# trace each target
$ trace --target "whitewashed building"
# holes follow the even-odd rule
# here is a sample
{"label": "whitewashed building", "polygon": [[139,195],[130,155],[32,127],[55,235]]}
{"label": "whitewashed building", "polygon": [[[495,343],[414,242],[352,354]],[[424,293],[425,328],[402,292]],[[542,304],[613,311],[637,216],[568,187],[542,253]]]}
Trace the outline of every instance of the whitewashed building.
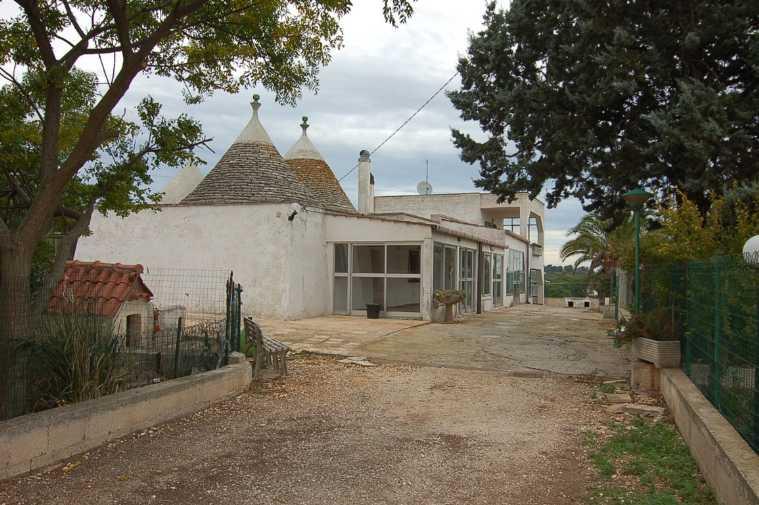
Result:
{"label": "whitewashed building", "polygon": [[362,150],[359,160],[359,192],[356,210],[308,134],[305,117],[300,140],[282,157],[258,118],[259,100],[254,97],[252,118],[213,169],[203,179],[195,167],[185,169],[169,183],[160,212],[145,211],[125,217],[95,215],[91,226],[93,233],[79,242],[75,258],[82,260],[144,264],[145,268],[232,269],[245,290],[245,311],[256,316],[292,319],[329,314],[365,315],[367,304],[379,304],[384,317],[437,319],[443,312],[432,300],[436,289],[461,289],[467,296],[459,311],[476,312],[517,303],[543,303],[543,204],[522,194],[513,203],[499,203],[494,195],[481,193],[431,194],[412,196],[375,196],[370,154]]}

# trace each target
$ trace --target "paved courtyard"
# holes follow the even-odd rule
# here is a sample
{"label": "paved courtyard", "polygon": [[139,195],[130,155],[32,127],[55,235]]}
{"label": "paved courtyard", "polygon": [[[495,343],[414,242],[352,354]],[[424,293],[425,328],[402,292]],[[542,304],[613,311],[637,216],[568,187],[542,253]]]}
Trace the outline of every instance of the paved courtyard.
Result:
{"label": "paved courtyard", "polygon": [[519,305],[514,307],[463,318],[456,324],[442,324],[383,319],[377,320],[343,316],[325,317],[295,321],[265,321],[263,326],[266,333],[289,343],[293,349],[346,356],[365,356],[374,360],[456,368],[499,371],[528,376],[537,374],[592,375],[611,377],[625,377],[629,368],[625,353],[612,347],[607,331],[615,324],[602,318],[599,312],[540,305]]}
{"label": "paved courtyard", "polygon": [[266,335],[288,343],[294,351],[305,351],[344,356],[355,353],[358,349],[367,344],[403,330],[427,324],[420,320],[381,319],[369,320],[362,318],[336,315],[289,321],[262,319],[255,319]]}

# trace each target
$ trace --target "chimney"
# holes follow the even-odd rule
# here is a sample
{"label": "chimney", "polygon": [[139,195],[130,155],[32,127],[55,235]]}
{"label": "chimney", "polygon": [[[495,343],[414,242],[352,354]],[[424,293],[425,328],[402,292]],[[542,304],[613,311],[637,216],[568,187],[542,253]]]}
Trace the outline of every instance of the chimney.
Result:
{"label": "chimney", "polygon": [[374,213],[374,178],[371,172],[371,166],[370,153],[365,150],[360,151],[358,174],[358,211],[363,214],[370,214]]}

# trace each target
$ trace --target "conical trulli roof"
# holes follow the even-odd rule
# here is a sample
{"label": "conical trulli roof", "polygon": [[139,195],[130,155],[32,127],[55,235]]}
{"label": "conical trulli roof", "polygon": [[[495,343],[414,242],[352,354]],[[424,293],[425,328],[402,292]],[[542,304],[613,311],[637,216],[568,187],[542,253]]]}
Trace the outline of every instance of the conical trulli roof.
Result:
{"label": "conical trulli roof", "polygon": [[251,105],[253,109],[252,116],[248,124],[214,167],[193,191],[182,200],[181,204],[204,205],[262,203],[286,203],[295,202],[305,205],[314,205],[314,199],[309,194],[308,188],[300,181],[295,172],[284,160],[272,143],[258,116],[260,105],[258,96],[254,95]]}
{"label": "conical trulli roof", "polygon": [[161,191],[163,194],[160,204],[177,204],[189,194],[202,180],[203,176],[197,165],[193,162],[182,168],[164,187]]}
{"label": "conical trulli roof", "polygon": [[307,188],[318,206],[328,209],[346,212],[355,212],[355,209],[339,183],[333,172],[309,138],[307,134],[308,124],[308,117],[303,117],[301,137],[285,156],[285,160],[295,172],[298,178]]}

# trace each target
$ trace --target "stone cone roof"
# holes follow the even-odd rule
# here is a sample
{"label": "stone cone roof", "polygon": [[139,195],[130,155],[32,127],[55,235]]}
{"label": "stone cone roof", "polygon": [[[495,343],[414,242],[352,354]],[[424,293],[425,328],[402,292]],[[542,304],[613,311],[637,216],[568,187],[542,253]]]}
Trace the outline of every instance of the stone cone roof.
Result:
{"label": "stone cone roof", "polygon": [[285,156],[285,160],[295,172],[298,180],[306,186],[317,205],[326,209],[344,212],[357,212],[342,188],[332,170],[324,160],[321,154],[308,137],[307,132],[308,126],[307,117],[304,117],[301,125],[302,131],[301,137]]}
{"label": "stone cone roof", "polygon": [[163,196],[160,203],[163,204],[177,204],[184,198],[203,180],[203,176],[196,163],[190,163],[182,168],[162,189]]}
{"label": "stone cone roof", "polygon": [[212,170],[206,176],[181,202],[183,204],[198,205],[245,204],[260,203],[290,203],[295,202],[305,205],[318,205],[294,170],[282,157],[271,141],[258,116],[259,105],[258,96],[254,95],[252,104],[253,114],[248,124]]}

